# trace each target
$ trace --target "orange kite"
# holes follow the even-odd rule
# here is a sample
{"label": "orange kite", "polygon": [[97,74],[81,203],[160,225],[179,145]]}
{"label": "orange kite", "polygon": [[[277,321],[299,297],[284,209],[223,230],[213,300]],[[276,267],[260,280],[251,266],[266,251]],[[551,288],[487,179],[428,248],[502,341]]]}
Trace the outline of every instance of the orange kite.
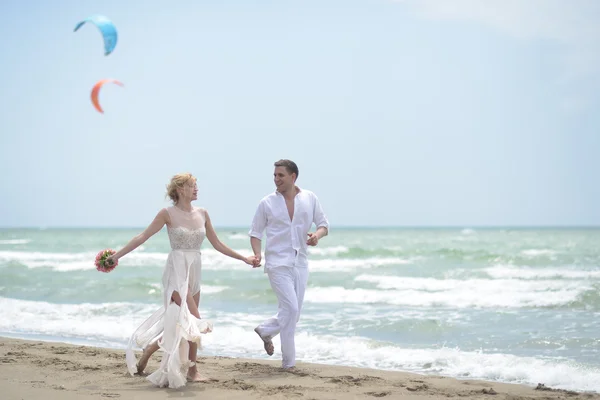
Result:
{"label": "orange kite", "polygon": [[102,86],[107,83],[114,83],[122,87],[124,86],[122,83],[115,79],[104,79],[99,81],[94,85],[94,86],[91,92],[91,99],[94,106],[100,113],[103,113],[103,109],[101,107],[99,103],[99,99],[98,98],[99,92]]}

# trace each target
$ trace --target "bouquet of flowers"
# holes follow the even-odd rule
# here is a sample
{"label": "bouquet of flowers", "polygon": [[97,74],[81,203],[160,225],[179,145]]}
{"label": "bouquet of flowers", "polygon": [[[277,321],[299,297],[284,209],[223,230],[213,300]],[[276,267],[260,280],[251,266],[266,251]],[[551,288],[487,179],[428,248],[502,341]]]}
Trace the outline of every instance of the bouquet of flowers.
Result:
{"label": "bouquet of flowers", "polygon": [[111,249],[110,249],[104,249],[99,252],[96,256],[95,261],[96,268],[98,271],[107,273],[111,271],[118,265],[118,261],[116,262],[107,262],[107,258],[112,255],[113,255],[117,252]]}

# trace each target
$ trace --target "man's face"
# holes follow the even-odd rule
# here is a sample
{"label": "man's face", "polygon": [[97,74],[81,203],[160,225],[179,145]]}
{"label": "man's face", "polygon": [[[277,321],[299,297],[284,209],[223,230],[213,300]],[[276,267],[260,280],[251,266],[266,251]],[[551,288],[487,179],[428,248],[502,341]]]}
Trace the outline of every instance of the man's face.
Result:
{"label": "man's face", "polygon": [[284,191],[290,189],[294,186],[295,174],[290,174],[285,167],[280,166],[275,168],[274,173],[274,182],[276,186],[279,191]]}

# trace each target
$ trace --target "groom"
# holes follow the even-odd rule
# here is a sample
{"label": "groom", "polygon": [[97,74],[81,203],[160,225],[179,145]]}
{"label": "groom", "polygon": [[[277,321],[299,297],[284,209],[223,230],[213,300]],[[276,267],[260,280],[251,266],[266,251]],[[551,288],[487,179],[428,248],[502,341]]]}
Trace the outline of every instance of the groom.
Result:
{"label": "groom", "polygon": [[[316,246],[321,238],[328,234],[329,224],[316,195],[312,192],[294,185],[299,173],[297,165],[291,160],[283,159],[274,163],[274,180],[277,190],[261,199],[256,211],[249,234],[253,251],[259,262],[261,258],[261,240],[266,229],[265,267],[264,272],[268,274],[271,286],[278,300],[278,313],[260,324],[255,330],[264,342],[264,348],[268,355],[273,355],[274,349],[272,338],[278,334],[281,334],[282,368],[287,369],[295,366],[295,331],[302,306],[309,273],[308,269],[307,246]],[[315,233],[308,233],[313,223],[318,227]]]}

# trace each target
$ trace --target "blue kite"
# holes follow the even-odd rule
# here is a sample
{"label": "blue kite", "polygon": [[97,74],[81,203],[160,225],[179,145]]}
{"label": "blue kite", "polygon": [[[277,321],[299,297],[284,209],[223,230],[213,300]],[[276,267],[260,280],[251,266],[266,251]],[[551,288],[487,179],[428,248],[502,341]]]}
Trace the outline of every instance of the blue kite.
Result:
{"label": "blue kite", "polygon": [[104,42],[105,56],[108,56],[114,49],[117,43],[117,31],[115,26],[107,17],[100,15],[95,15],[85,19],[77,24],[74,30],[75,33],[81,26],[88,22],[95,24],[100,31],[103,37]]}

